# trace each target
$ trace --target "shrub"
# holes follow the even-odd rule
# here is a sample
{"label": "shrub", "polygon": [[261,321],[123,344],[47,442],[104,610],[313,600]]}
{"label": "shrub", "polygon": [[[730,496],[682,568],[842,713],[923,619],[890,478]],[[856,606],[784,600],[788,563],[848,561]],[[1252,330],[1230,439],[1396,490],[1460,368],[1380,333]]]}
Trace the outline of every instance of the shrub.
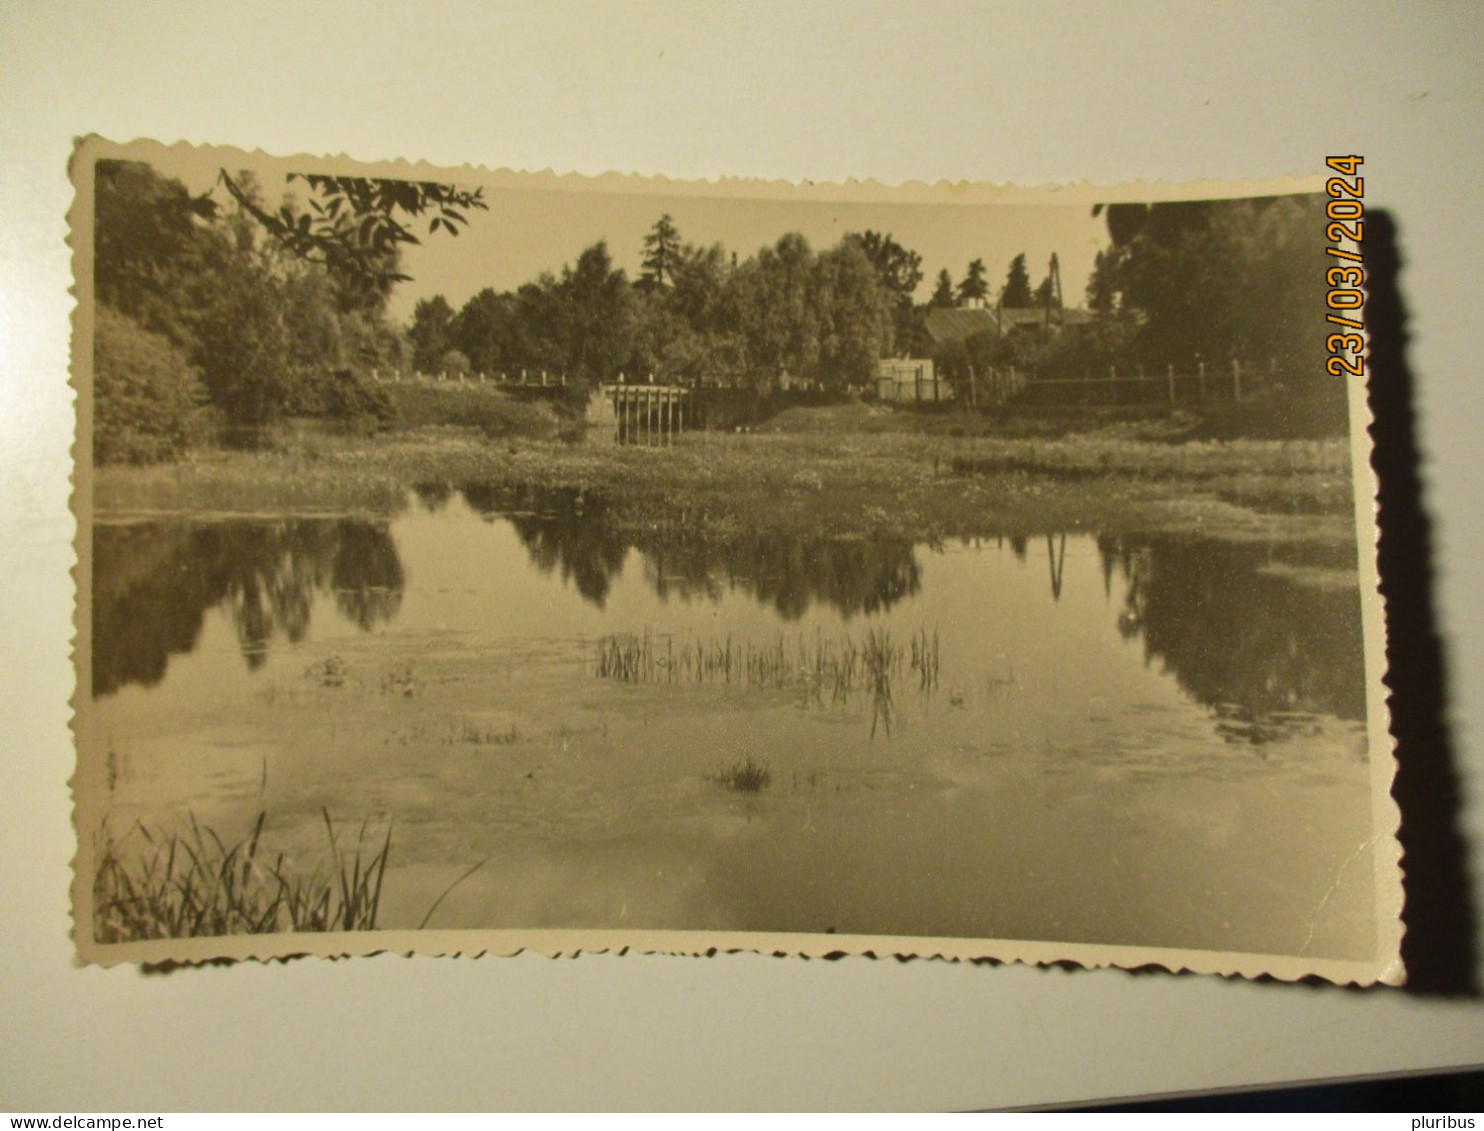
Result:
{"label": "shrub", "polygon": [[165,337],[144,329],[124,315],[99,304],[94,327],[93,444],[96,463],[153,463],[180,457],[200,431],[204,390],[184,354]]}
{"label": "shrub", "polygon": [[386,387],[398,425],[409,428],[440,425],[474,428],[491,439],[515,436],[550,438],[556,434],[558,421],[550,408],[543,403],[524,403],[508,397],[499,390],[479,386],[439,385],[410,381]]}
{"label": "shrub", "polygon": [[290,414],[348,421],[374,421],[375,427],[387,427],[395,418],[396,412],[387,393],[365,375],[341,366],[326,372],[302,372],[294,375],[284,408]]}
{"label": "shrub", "polygon": [[444,373],[455,376],[462,376],[470,372],[471,364],[469,358],[458,349],[450,349],[441,356],[441,367]]}

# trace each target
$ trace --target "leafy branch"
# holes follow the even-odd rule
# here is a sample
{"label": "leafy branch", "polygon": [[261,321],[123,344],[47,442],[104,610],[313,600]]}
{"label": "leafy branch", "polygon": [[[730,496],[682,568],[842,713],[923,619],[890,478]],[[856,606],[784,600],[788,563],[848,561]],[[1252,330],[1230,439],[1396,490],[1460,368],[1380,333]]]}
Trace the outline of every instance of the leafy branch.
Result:
{"label": "leafy branch", "polygon": [[378,289],[411,278],[395,270],[397,250],[402,246],[422,243],[414,230],[426,216],[429,220],[427,235],[443,230],[456,237],[468,223],[466,212],[487,209],[481,189],[466,190],[454,185],[389,179],[289,173],[286,181],[302,181],[313,193],[306,211],[284,202],[275,213],[264,208],[252,193],[222,168],[218,179],[235,201],[275,239],[297,257],[326,266],[329,270],[369,288]]}

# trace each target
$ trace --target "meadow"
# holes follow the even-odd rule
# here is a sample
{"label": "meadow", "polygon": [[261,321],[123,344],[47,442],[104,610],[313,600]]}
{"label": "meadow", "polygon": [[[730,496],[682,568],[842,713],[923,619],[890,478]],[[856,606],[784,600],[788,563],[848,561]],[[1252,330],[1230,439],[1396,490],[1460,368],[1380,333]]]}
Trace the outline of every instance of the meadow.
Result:
{"label": "meadow", "polygon": [[616,528],[635,533],[658,531],[720,544],[744,532],[803,530],[838,538],[903,537],[926,542],[962,534],[1194,530],[1233,537],[1351,537],[1353,528],[1348,442],[1341,440],[1184,439],[1179,420],[1081,417],[1074,428],[1061,421],[994,426],[971,414],[917,414],[861,404],[790,409],[748,432],[684,432],[663,448],[596,442],[547,405],[515,402],[494,391],[468,389],[429,409],[423,393],[395,428],[372,434],[302,423],[279,425],[250,450],[203,449],[174,464],[102,467],[95,473],[93,505],[99,515],[161,514],[398,513],[412,488],[428,484],[571,489],[603,498]]}

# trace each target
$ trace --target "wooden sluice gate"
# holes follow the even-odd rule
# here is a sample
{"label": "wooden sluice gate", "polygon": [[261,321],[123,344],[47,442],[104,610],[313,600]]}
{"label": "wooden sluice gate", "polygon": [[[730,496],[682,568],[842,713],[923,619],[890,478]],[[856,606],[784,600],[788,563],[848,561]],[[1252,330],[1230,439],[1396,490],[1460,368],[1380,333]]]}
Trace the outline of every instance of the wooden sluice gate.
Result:
{"label": "wooden sluice gate", "polygon": [[689,388],[652,384],[613,384],[604,386],[604,393],[612,403],[616,420],[616,437],[619,443],[666,446],[685,428],[694,426],[695,409]]}

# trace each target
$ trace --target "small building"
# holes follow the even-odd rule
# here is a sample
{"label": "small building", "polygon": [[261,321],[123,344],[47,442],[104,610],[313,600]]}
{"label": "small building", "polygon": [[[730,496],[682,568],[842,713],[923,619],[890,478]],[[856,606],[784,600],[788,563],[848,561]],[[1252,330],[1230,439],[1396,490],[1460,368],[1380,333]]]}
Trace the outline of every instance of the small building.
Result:
{"label": "small building", "polygon": [[878,399],[884,402],[906,403],[950,401],[954,397],[951,384],[937,375],[932,359],[889,359],[879,362],[876,389]]}

